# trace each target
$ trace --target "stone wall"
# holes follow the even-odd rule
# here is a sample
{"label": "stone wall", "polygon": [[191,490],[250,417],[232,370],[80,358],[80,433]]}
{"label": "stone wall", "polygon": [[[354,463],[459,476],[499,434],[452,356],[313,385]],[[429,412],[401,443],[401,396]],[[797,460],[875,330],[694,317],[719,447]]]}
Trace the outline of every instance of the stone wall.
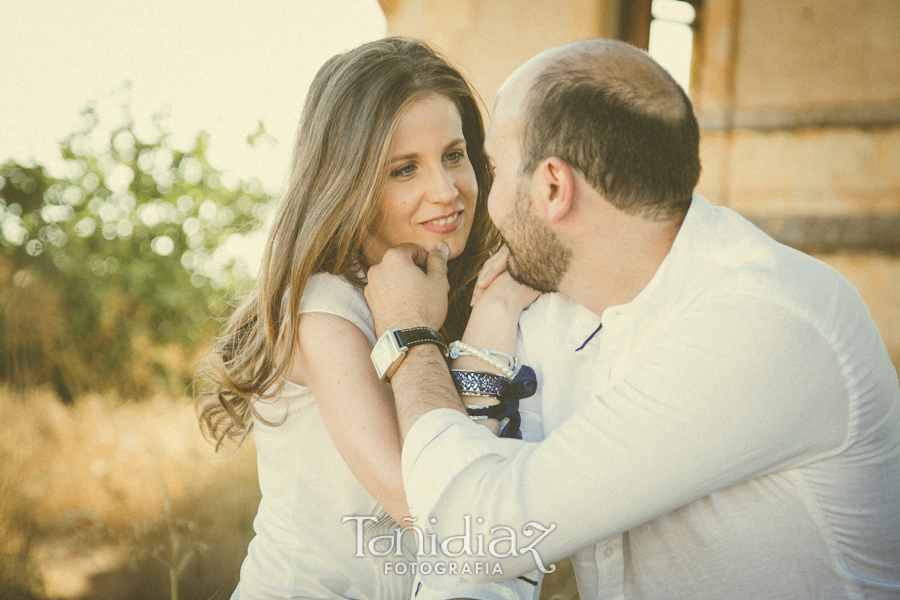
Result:
{"label": "stone wall", "polygon": [[705,0],[702,13],[696,86],[692,91],[701,124],[703,173],[697,190],[715,203],[727,205],[754,221],[775,238],[810,253],[835,267],[859,288],[877,322],[895,365],[900,365],[900,64],[894,58],[900,54],[900,3],[871,0]]}
{"label": "stone wall", "polygon": [[422,38],[448,54],[475,86],[489,108],[497,91],[508,75],[527,59],[543,50],[581,38],[601,36],[614,36],[618,26],[618,3],[599,0],[456,0],[449,2],[434,0],[379,0],[387,18],[387,35],[402,35]]}

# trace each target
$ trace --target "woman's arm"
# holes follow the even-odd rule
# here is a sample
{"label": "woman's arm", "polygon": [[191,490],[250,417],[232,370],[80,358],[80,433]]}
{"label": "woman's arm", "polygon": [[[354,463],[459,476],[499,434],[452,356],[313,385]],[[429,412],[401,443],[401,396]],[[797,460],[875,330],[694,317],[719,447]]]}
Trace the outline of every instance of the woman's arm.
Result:
{"label": "woman's arm", "polygon": [[310,387],[329,435],[352,473],[381,506],[401,525],[409,513],[401,477],[399,434],[393,400],[389,386],[379,381],[370,359],[371,345],[365,335],[356,325],[338,316],[317,312],[301,314],[294,362],[288,379]]}
{"label": "woman's arm", "polygon": [[[518,319],[521,312],[538,298],[539,293],[513,280],[506,270],[508,252],[505,247],[485,262],[478,281],[487,285],[477,287],[472,312],[463,336],[462,341],[479,349],[487,348],[515,356]],[[476,358],[469,356],[461,356],[451,362],[451,369],[488,372],[500,374],[498,370]],[[493,405],[500,401],[480,397],[462,396],[464,403],[468,405]],[[495,434],[499,433],[499,422],[495,419],[479,421]]]}

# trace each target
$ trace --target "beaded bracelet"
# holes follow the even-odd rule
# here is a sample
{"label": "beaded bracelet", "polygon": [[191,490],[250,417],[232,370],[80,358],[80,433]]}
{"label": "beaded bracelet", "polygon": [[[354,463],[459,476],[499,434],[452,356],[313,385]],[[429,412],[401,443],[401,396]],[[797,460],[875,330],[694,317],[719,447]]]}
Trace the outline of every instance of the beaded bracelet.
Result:
{"label": "beaded bracelet", "polygon": [[[499,371],[509,380],[514,377],[517,364],[516,359],[504,352],[488,349],[479,349],[472,346],[461,341],[455,341],[450,344],[449,358],[453,359],[463,356],[471,356],[495,368]],[[506,363],[495,357],[501,356],[508,360]]]}

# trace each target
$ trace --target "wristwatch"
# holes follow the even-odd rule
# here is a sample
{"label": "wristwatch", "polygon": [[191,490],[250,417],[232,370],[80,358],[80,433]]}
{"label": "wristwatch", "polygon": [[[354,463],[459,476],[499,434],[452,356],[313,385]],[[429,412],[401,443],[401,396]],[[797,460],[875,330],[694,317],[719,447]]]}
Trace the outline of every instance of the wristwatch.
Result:
{"label": "wristwatch", "polygon": [[409,348],[418,344],[429,343],[438,345],[445,357],[449,351],[447,346],[435,331],[427,327],[417,327],[406,329],[389,329],[378,340],[371,353],[371,358],[381,382],[388,382],[404,359]]}

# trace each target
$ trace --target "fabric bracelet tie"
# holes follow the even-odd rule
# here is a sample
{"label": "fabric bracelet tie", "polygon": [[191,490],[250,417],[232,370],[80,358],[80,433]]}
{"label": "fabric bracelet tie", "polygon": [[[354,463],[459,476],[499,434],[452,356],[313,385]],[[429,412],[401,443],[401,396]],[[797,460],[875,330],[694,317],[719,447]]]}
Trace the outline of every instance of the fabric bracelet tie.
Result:
{"label": "fabric bracelet tie", "polygon": [[506,393],[499,404],[487,407],[468,408],[467,413],[471,416],[480,416],[501,421],[508,418],[508,421],[501,431],[499,437],[505,438],[522,439],[521,426],[521,416],[519,412],[519,400],[532,396],[536,392],[537,384],[535,372],[532,368],[526,365],[522,365],[510,383]]}

